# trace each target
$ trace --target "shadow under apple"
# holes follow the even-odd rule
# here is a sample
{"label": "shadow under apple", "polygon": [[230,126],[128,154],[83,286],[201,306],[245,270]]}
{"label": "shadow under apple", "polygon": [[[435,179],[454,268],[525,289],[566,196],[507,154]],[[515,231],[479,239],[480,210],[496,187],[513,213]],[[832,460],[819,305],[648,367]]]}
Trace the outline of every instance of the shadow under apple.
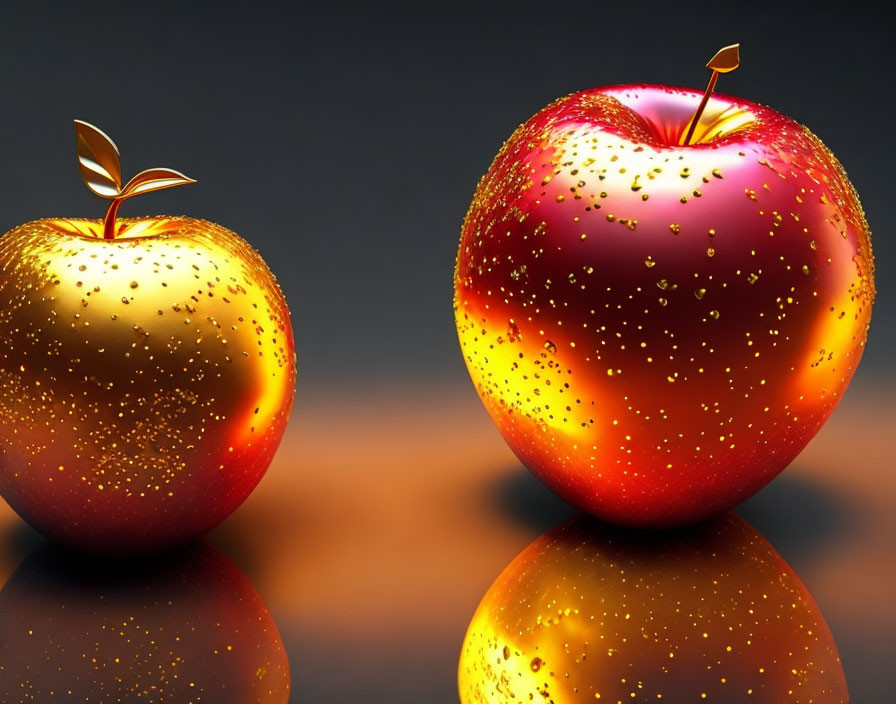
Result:
{"label": "shadow under apple", "polygon": [[811,558],[829,549],[832,544],[843,539],[861,528],[862,518],[854,504],[830,487],[811,479],[808,472],[797,474],[786,470],[757,493],[733,509],[736,513],[754,525],[797,570]]}
{"label": "shadow under apple", "polygon": [[0,531],[0,552],[3,556],[5,564],[16,567],[31,553],[46,542],[45,538],[21,519],[16,518]]}
{"label": "shadow under apple", "polygon": [[[788,561],[798,566],[810,556],[826,549],[830,544],[858,526],[860,519],[853,507],[847,500],[825,485],[814,482],[803,473],[797,474],[785,471],[755,495],[736,507],[735,511],[758,529]],[[502,475],[500,479],[489,487],[487,496],[490,506],[509,519],[540,532],[546,531],[559,522],[580,512],[562,500],[522,466],[515,471]]]}
{"label": "shadow under apple", "polygon": [[520,465],[514,471],[502,474],[499,479],[490,485],[487,490],[487,499],[491,507],[501,515],[516,523],[527,526],[540,533],[548,530],[559,522],[580,512],[565,502],[549,489],[532,474]]}

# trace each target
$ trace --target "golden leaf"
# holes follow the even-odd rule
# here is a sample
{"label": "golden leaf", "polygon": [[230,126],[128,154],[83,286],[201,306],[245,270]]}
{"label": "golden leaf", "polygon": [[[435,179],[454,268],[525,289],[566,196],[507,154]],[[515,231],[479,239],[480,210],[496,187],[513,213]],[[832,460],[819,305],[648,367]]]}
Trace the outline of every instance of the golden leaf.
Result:
{"label": "golden leaf", "polygon": [[112,200],[118,196],[121,185],[121,170],[119,152],[113,140],[95,126],[79,120],[74,120],[75,126],[79,166],[82,178],[89,189],[98,196]]}
{"label": "golden leaf", "polygon": [[196,182],[175,169],[155,168],[142,171],[135,176],[122,188],[120,160],[118,149],[111,139],[94,125],[75,119],[78,160],[82,178],[87,186],[94,194],[112,201],[109,206],[104,219],[103,232],[103,239],[114,239],[116,235],[116,219],[121,202],[132,196]]}
{"label": "golden leaf", "polygon": [[121,191],[119,197],[123,199],[132,196],[177,186],[195,183],[194,180],[175,170],[166,168],[151,168],[143,171],[134,176],[124,187]]}
{"label": "golden leaf", "polygon": [[720,73],[726,73],[734,70],[738,67],[740,62],[739,55],[739,44],[733,44],[720,49],[707,64],[707,68]]}

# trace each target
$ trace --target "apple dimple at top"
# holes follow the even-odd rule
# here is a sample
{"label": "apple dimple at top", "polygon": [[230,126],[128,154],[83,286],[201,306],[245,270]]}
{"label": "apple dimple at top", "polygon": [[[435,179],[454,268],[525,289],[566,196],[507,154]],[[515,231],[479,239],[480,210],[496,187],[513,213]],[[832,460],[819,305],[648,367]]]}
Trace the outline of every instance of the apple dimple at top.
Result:
{"label": "apple dimple at top", "polygon": [[[713,94],[699,120],[692,139],[688,144],[683,144],[693,113],[694,102],[698,100],[701,92],[687,88],[648,84],[629,84],[594,88],[562,98],[548,108],[559,107],[568,101],[570,120],[573,114],[594,129],[607,132],[654,149],[671,149],[692,152],[770,138],[775,131],[789,127],[801,129],[800,124],[767,107],[751,101],[722,94]],[[556,112],[552,111],[554,118],[564,115],[562,108]]]}
{"label": "apple dimple at top", "polygon": [[[576,94],[586,99],[593,98],[594,104],[590,116],[621,136],[643,141],[657,147],[719,146],[726,136],[775,121],[781,115],[753,103],[713,93],[719,74],[735,70],[740,65],[739,44],[722,47],[706,65],[713,72],[701,100],[697,100],[698,92],[689,89],[643,84],[604,87]],[[612,102],[604,101],[604,95],[616,101]]]}
{"label": "apple dimple at top", "polygon": [[[171,216],[156,216],[152,217],[132,218],[116,221],[115,234],[114,240],[132,240],[140,238],[151,238],[175,234],[183,230],[185,219]],[[47,221],[48,226],[62,234],[91,239],[104,239],[105,224],[103,220],[96,220],[76,218],[57,218]]]}
{"label": "apple dimple at top", "polygon": [[715,94],[710,98],[695,130],[694,137],[687,145],[682,143],[694,111],[695,100],[699,99],[699,91],[683,88],[676,88],[643,84],[600,88],[596,92],[616,100],[645,123],[646,141],[656,147],[684,148],[689,146],[694,148],[717,147],[728,142],[725,137],[736,134],[740,138],[747,129],[753,131],[778,116],[762,106],[725,95]]}

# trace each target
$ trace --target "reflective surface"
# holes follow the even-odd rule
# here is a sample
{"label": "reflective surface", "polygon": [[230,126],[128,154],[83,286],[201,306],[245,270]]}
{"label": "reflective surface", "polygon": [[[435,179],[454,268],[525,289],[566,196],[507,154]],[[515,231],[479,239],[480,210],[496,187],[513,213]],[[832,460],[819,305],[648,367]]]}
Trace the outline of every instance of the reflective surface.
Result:
{"label": "reflective surface", "polygon": [[697,91],[649,85],[626,85],[583,91],[558,100],[521,125],[502,148],[479,185],[463,225],[455,279],[455,311],[460,344],[470,374],[489,413],[521,461],[568,502],[609,521],[634,525],[673,525],[693,522],[734,506],[766,484],[800,452],[837,405],[862,356],[874,293],[869,229],[854,189],[834,156],[805,127],[764,106],[732,96],[712,96],[689,146],[677,146],[702,95]]}
{"label": "reflective surface", "polygon": [[[293,702],[349,704],[367,700],[404,704],[458,704],[457,666],[464,634],[481,599],[504,568],[537,537],[575,513],[522,468],[495,429],[468,382],[441,386],[433,379],[415,378],[415,386],[354,387],[301,393],[291,425],[265,479],[241,508],[210,537],[247,575],[274,617],[289,656]],[[784,558],[812,594],[833,634],[853,702],[878,701],[896,686],[891,656],[896,648],[896,569],[892,557],[896,548],[896,480],[891,436],[895,421],[890,388],[869,389],[853,386],[829,423],[791,468],[738,510]],[[0,503],[0,583],[4,583],[39,541],[9,509]]]}
{"label": "reflective surface", "polygon": [[545,700],[560,704],[598,700],[614,702],[697,701],[780,703],[814,702],[845,703],[848,697],[844,675],[832,636],[811,595],[773,548],[746,522],[730,513],[705,525],[661,534],[627,531],[581,516],[542,535],[513,560],[485,595],[469,627],[459,662],[459,690],[463,704],[504,703]]}

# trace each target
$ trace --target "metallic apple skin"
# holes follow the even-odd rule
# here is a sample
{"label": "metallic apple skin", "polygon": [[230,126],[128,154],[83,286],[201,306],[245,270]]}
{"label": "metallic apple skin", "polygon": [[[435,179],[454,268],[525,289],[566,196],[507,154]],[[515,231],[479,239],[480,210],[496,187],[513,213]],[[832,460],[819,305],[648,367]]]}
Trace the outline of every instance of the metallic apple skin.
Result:
{"label": "metallic apple skin", "polygon": [[801,581],[761,535],[732,513],[709,523],[660,535],[616,529],[585,516],[571,520],[537,539],[508,566],[486,593],[471,622],[463,645],[457,674],[461,704],[514,704],[533,701],[566,704],[582,702],[712,702],[766,704],[823,702],[844,704],[850,700],[836,645],[819,609]]}
{"label": "metallic apple skin", "polygon": [[113,560],[73,554],[47,542],[26,558],[0,593],[0,700],[6,704],[57,702],[111,704],[118,702],[248,704],[285,704],[289,700],[290,672],[285,648],[273,618],[252,585],[227,556],[202,542],[167,555]]}
{"label": "metallic apple skin", "polygon": [[874,294],[873,263],[868,227],[856,194],[838,161],[806,128],[764,106],[725,96],[712,98],[690,147],[676,146],[701,95],[694,91],[654,86],[622,86],[578,92],[548,106],[515,131],[480,182],[463,226],[455,276],[455,315],[462,352],[478,393],[507,442],[523,463],[559,495],[581,509],[614,522],[646,526],[683,524],[718,514],[756,492],[793,460],[827,419],[847,387],[863,352]]}
{"label": "metallic apple skin", "polygon": [[183,217],[124,220],[117,240],[103,240],[98,220],[42,220],[16,227],[0,240],[0,493],[23,518],[47,537],[75,548],[106,553],[129,553],[164,549],[198,537],[229,515],[249,494],[265,472],[282,437],[294,397],[295,353],[288,309],[276,281],[259,255],[235,233],[209,222]]}

